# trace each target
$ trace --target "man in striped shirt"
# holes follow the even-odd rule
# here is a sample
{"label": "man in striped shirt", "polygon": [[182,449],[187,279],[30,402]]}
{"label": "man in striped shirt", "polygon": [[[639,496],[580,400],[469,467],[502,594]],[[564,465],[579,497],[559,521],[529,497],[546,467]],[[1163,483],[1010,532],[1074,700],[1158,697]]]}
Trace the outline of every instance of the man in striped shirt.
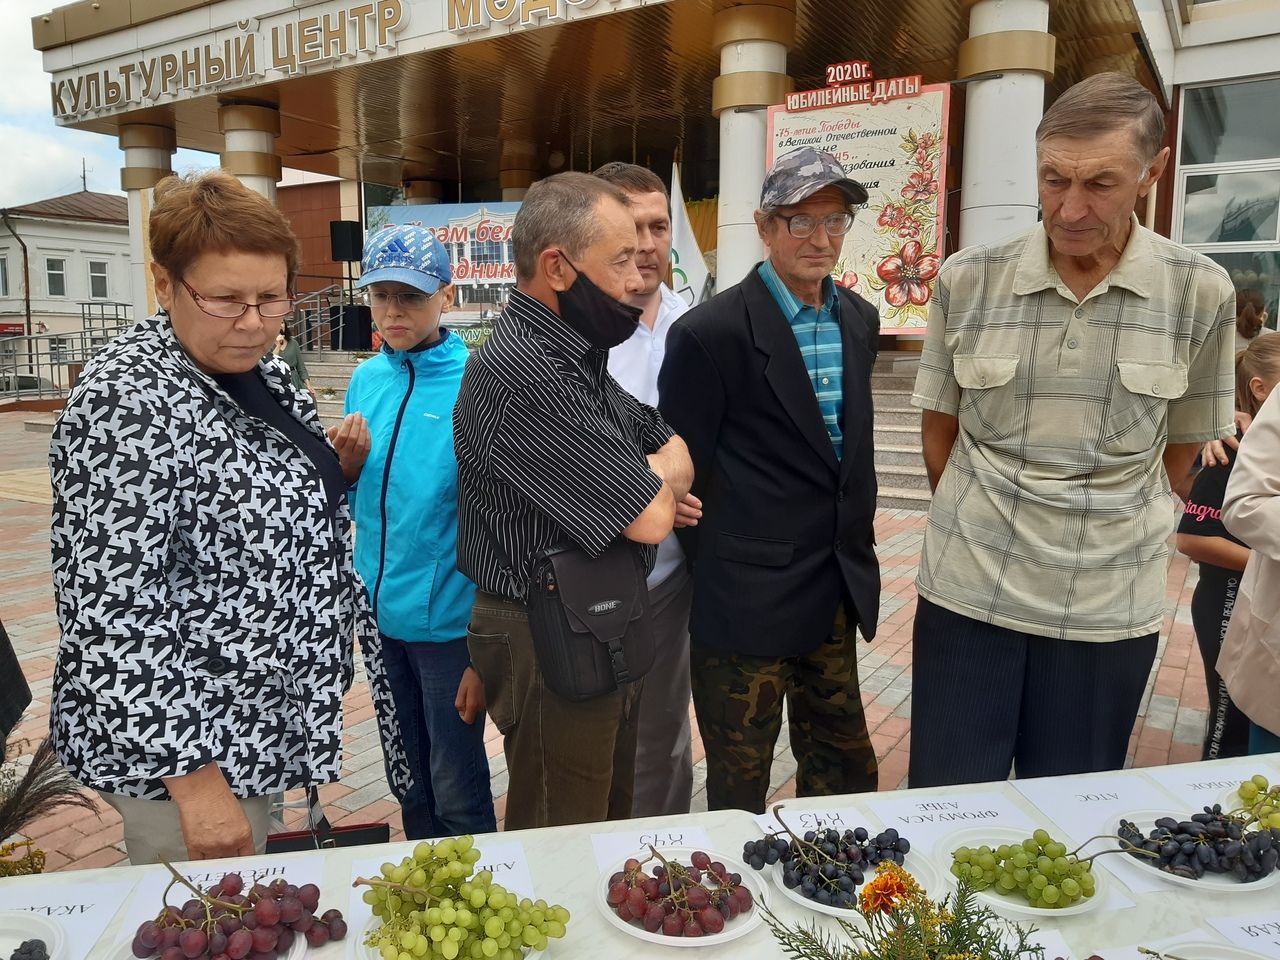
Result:
{"label": "man in striped shirt", "polygon": [[569,172],[542,180],[528,191],[512,228],[517,285],[487,344],[468,361],[453,418],[459,474],[459,567],[479,588],[467,639],[473,664],[483,683],[489,714],[503,735],[509,778],[505,827],[511,829],[628,818],[632,809],[638,682],[594,699],[573,703],[546,688],[535,656],[524,598],[534,556],[546,548],[570,542],[596,557],[620,536],[642,545],[647,567],[652,567],[656,546],[670,533],[693,476],[686,447],[656,411],[625,392],[606,371],[607,351],[633,334],[640,312],[619,302],[643,287],[636,263],[637,233],[626,194],[597,177]]}
{"label": "man in striped shirt", "polygon": [[877,495],[873,463],[870,375],[878,344],[879,318],[873,306],[830,279],[856,207],[868,196],[831,155],[805,147],[781,157],[766,176],[756,221],[769,256],[737,284],[674,323],[659,380],[660,409],[687,442],[698,474],[693,491],[703,502],[703,517],[679,533],[694,576],[691,640],[692,695],[707,759],[708,806],[764,812],[785,701],[797,766],[797,795],[814,796],[875,791],[878,773],[859,694],[855,627],[870,639],[876,631],[880,583],[872,526]]}

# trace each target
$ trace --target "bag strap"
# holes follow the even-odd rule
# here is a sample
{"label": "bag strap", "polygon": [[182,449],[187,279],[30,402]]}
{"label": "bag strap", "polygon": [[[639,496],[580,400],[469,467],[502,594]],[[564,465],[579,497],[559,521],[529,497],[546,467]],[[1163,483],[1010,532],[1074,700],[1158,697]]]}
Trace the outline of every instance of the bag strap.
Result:
{"label": "bag strap", "polygon": [[505,574],[515,590],[517,598],[520,602],[527,602],[528,588],[521,578],[516,575],[513,563],[510,556],[481,514],[477,510],[475,517],[488,543],[496,557],[502,565],[501,571]]}
{"label": "bag strap", "polygon": [[316,849],[330,849],[335,847],[336,843],[331,836],[332,829],[320,800],[317,787],[313,785],[308,788],[308,803],[307,807],[309,827]]}

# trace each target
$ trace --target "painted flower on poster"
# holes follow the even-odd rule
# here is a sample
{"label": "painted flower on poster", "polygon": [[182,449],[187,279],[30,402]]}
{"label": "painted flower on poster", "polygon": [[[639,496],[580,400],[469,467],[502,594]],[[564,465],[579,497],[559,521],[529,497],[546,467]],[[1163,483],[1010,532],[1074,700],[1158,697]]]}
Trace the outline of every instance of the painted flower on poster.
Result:
{"label": "painted flower on poster", "polygon": [[892,254],[879,262],[876,269],[877,276],[884,285],[884,295],[887,302],[896,308],[910,304],[919,307],[926,305],[931,297],[933,281],[936,277],[940,268],[940,258],[934,253],[923,253],[919,240],[910,240],[896,254]]}
{"label": "painted flower on poster", "polygon": [[937,222],[941,193],[938,172],[941,167],[942,143],[938,132],[909,129],[899,146],[907,158],[908,177],[904,186],[871,205],[877,212],[875,231],[885,241],[873,258],[874,270],[865,277],[869,291],[881,294],[885,304],[882,318],[886,325],[903,326],[923,325],[927,317],[927,308],[941,263],[938,251]]}

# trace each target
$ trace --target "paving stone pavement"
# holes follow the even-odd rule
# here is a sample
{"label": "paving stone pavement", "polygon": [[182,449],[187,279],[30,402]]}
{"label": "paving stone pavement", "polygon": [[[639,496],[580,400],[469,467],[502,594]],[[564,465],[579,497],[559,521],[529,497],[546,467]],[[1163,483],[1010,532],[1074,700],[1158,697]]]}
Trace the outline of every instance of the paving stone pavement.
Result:
{"label": "paving stone pavement", "polygon": [[[46,464],[48,435],[23,431],[28,414],[0,413],[0,612],[34,693],[33,703],[14,735],[31,749],[47,734],[49,689],[58,639],[51,586],[48,530],[51,512],[39,472]],[[911,627],[916,598],[914,585],[925,515],[917,511],[881,510],[875,521],[883,574],[881,621],[875,642],[861,644],[859,661],[865,712],[880,765],[880,790],[905,786],[909,754],[910,713]],[[1188,609],[1197,574],[1186,558],[1175,554],[1170,562],[1167,611],[1156,663],[1130,743],[1130,765],[1146,766],[1197,760],[1208,707],[1202,662],[1197,652]],[[388,792],[370,697],[360,669],[345,702],[344,761],[342,781],[319,788],[331,821],[337,824],[387,820],[396,839],[403,836],[399,808]],[[78,810],[61,812],[31,827],[31,835],[48,854],[47,871],[105,866],[125,860],[119,815],[95,797],[97,816]],[[500,736],[490,723],[486,737],[498,823],[504,819],[508,778]],[[796,762],[784,737],[780,739],[772,772],[771,801],[794,797]],[[695,810],[706,809],[704,750],[694,721]],[[296,829],[305,817],[299,793],[286,797],[285,825]]]}

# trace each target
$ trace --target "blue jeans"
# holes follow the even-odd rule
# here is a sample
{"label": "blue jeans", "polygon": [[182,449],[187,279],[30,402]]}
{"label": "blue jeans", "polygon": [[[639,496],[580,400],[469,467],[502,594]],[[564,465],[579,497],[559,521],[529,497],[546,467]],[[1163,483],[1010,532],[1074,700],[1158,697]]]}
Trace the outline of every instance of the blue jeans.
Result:
{"label": "blue jeans", "polygon": [[1280,737],[1254,723],[1250,723],[1249,738],[1249,754],[1253,756],[1271,753],[1280,753]]}
{"label": "blue jeans", "polygon": [[414,785],[401,805],[406,838],[415,839],[496,832],[496,825],[484,739],[485,715],[482,710],[470,725],[463,722],[454,706],[460,680],[470,662],[466,638],[448,642],[404,642],[383,635],[385,668]]}

